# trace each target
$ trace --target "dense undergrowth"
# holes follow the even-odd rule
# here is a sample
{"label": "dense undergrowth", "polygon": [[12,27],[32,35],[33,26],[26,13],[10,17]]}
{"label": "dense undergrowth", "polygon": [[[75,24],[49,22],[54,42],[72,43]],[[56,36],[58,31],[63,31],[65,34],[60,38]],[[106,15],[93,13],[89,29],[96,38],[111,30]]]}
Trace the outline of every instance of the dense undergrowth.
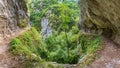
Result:
{"label": "dense undergrowth", "polygon": [[75,34],[70,33],[72,32],[67,33],[67,37],[68,37],[66,41],[65,33],[63,32],[59,35],[53,35],[47,38],[45,42],[47,44],[46,47],[47,45],[46,49],[50,52],[47,54],[49,54],[47,58],[47,60],[52,61],[54,61],[60,63],[65,63],[74,64],[78,63],[78,61],[82,59],[85,55],[91,54],[95,54],[96,51],[100,49],[101,49],[100,42],[101,44],[101,38],[99,36],[87,35],[81,33]]}
{"label": "dense undergrowth", "polygon": [[[22,60],[21,62],[25,62],[24,61],[27,62],[23,64],[25,64],[25,66],[29,67],[34,66],[32,64],[36,62],[38,62],[43,61],[41,59],[43,53],[45,57],[44,51],[45,53],[46,51],[44,47],[44,44],[41,39],[43,38],[41,37],[40,37],[39,33],[35,30],[37,29],[31,28],[31,29],[27,31],[18,37],[15,38],[11,41],[10,46],[11,44],[10,52],[13,54],[18,56],[18,58]],[[40,54],[41,56],[41,57],[39,56]],[[32,61],[34,62],[31,62]]]}
{"label": "dense undergrowth", "polygon": [[[95,54],[97,50],[99,50],[101,46],[100,47],[100,42],[101,40],[99,36],[87,35],[83,34],[79,32],[78,34],[72,34],[67,33],[69,44],[69,55],[68,57],[67,46],[68,44],[66,42],[65,33],[63,32],[62,34],[58,35],[56,37],[52,37],[56,35],[54,35],[49,37],[45,40],[45,42],[43,41],[41,36],[40,35],[37,31],[36,29],[32,28],[31,29],[27,31],[18,37],[15,38],[11,41],[10,46],[11,44],[10,52],[15,55],[18,56],[19,59],[24,61],[20,61],[20,63],[23,62],[24,66],[28,67],[28,68],[32,66],[38,66],[39,67],[44,66],[42,67],[46,66],[51,65],[51,66],[53,65],[46,62],[51,62],[66,63],[70,63],[72,64],[77,63],[87,55],[93,55],[89,57],[89,60],[92,56],[92,58],[96,56],[93,54]],[[87,62],[86,63],[87,65]]]}
{"label": "dense undergrowth", "polygon": [[41,29],[41,23],[40,23],[43,17],[44,19],[44,17],[47,18],[49,21],[49,26],[50,26],[55,30],[60,31],[66,29],[71,29],[72,26],[76,24],[74,23],[77,23],[79,19],[79,14],[78,16],[79,10],[79,8],[77,4],[77,0],[73,1],[74,0],[66,0],[64,1],[60,0],[62,1],[54,0],[35,0],[37,1],[32,0],[31,1],[28,5],[29,10],[30,14],[30,21],[32,22],[31,25],[37,29],[39,32]]}

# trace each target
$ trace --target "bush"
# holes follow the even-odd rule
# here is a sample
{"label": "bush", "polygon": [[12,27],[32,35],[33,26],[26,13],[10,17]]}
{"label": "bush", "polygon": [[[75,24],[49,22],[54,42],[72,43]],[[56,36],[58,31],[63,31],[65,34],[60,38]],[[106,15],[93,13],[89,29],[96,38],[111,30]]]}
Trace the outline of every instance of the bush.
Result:
{"label": "bush", "polygon": [[37,33],[36,29],[32,28],[31,29],[27,31],[21,35],[13,39],[10,43],[11,47],[10,48],[10,52],[15,55],[24,57],[26,59],[23,59],[19,58],[22,60],[29,60],[24,62],[26,62],[26,65],[28,63],[32,64],[30,66],[34,63],[33,62],[30,61],[35,61],[34,64],[35,62],[39,63],[38,62],[44,61],[39,58],[45,58],[47,55],[47,50],[45,49],[45,45],[42,40],[42,38],[38,32]]}
{"label": "bush", "polygon": [[89,64],[95,59],[97,51],[102,49],[102,46],[100,44],[102,43],[101,38],[100,36],[91,35],[85,34],[81,34],[80,38],[79,36],[80,43],[80,47],[77,48],[82,49],[77,51],[80,52],[81,55],[79,61],[79,67],[82,68],[87,65]]}

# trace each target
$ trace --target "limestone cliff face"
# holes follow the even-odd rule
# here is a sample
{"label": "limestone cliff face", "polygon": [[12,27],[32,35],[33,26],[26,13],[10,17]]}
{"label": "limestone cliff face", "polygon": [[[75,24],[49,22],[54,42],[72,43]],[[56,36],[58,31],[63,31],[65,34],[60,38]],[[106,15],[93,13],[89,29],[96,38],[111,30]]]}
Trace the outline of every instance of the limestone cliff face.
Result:
{"label": "limestone cliff face", "polygon": [[120,44],[120,0],[80,0],[79,3],[81,11],[80,15],[81,19],[79,23],[80,27],[80,29],[82,29],[87,32],[96,33],[98,33],[106,36],[107,37],[111,38],[116,42]]}
{"label": "limestone cliff face", "polygon": [[26,5],[25,0],[0,0],[0,39],[1,37],[5,37],[5,36],[15,32],[19,30],[19,29],[24,27],[27,26],[28,22],[27,24],[28,20],[27,9]]}

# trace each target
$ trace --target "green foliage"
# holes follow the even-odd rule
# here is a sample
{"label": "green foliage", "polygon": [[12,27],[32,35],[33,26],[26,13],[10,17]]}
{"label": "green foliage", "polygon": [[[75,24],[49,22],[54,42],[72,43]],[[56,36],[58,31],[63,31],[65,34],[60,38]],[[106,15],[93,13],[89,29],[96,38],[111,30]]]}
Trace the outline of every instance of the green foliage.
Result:
{"label": "green foliage", "polygon": [[[31,22],[32,20],[32,26],[33,26],[39,31],[41,30],[41,26],[40,22],[43,17],[45,17],[49,19],[50,23],[50,24],[55,30],[59,30],[60,31],[65,29],[63,28],[68,29],[75,25],[77,22],[78,21],[77,18],[79,18],[78,14],[79,10],[77,5],[77,1],[68,1],[70,0],[66,1],[62,1],[64,2],[60,1],[62,2],[55,0],[50,1],[52,0],[37,0],[35,1],[31,1],[31,3],[29,4],[30,18]],[[54,26],[55,25],[57,26]]]}
{"label": "green foliage", "polygon": [[[87,35],[77,32],[71,32],[75,29],[74,26],[72,31],[71,29],[71,31],[67,33],[67,37],[68,37],[66,41],[65,32],[61,32],[60,34],[56,34],[56,32],[52,35],[47,38],[46,39],[45,41],[46,45],[46,49],[47,49],[49,53],[48,54],[48,58],[45,60],[50,61],[55,61],[59,63],[68,63],[73,64],[77,63],[80,59],[85,58],[83,57],[89,54],[95,54],[96,51],[102,48],[100,48],[101,38],[99,36]],[[69,58],[68,55],[67,49],[69,48]],[[69,44],[67,42],[68,39]],[[69,47],[67,46],[69,45]],[[94,57],[93,55],[92,57]]]}
{"label": "green foliage", "polygon": [[90,64],[96,57],[97,54],[96,53],[97,51],[102,49],[102,46],[100,44],[102,43],[101,38],[100,36],[89,35],[83,34],[80,36],[80,43],[81,43],[79,48],[78,46],[78,48],[82,49],[77,51],[81,53],[79,54],[82,54],[81,58],[79,60],[79,67],[82,68],[86,65]]}
{"label": "green foliage", "polygon": [[31,62],[32,63],[31,61],[35,61],[38,62],[43,60],[39,59],[44,57],[45,58],[47,54],[47,51],[44,46],[45,46],[45,45],[42,40],[42,38],[37,31],[33,28],[31,28],[31,29],[27,31],[23,34],[18,37],[13,39],[10,44],[11,45],[10,52],[15,55],[16,55],[20,56],[18,55],[22,56],[21,55]]}
{"label": "green foliage", "polygon": [[[65,29],[68,30],[70,30],[72,26],[74,26],[77,22],[76,23],[76,18],[78,18],[78,14],[77,16],[78,11],[76,8],[77,11],[73,10],[73,8],[72,8],[68,5],[65,3],[58,3],[60,4],[56,4],[49,8],[50,11],[51,9],[51,13],[46,13],[48,18],[50,21],[52,27],[56,30],[61,31]],[[54,26],[55,25],[57,26]]]}
{"label": "green foliage", "polygon": [[93,51],[97,49],[98,46],[99,48],[99,45],[101,41],[100,42],[100,37],[98,36],[84,35],[84,34],[79,38],[83,38],[81,39],[80,40],[82,49],[82,53],[87,54],[88,53],[89,54],[96,51]]}

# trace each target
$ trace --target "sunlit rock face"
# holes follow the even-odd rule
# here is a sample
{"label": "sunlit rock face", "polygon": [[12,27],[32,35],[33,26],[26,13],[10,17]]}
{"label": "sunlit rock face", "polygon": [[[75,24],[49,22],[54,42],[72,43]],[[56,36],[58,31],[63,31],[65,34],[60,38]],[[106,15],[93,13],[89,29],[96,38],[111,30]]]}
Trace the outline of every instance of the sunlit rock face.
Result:
{"label": "sunlit rock face", "polygon": [[50,24],[49,20],[45,17],[43,17],[41,21],[41,28],[42,26],[41,32],[43,36],[44,39],[52,34],[52,29],[49,24]]}
{"label": "sunlit rock face", "polygon": [[25,0],[0,0],[0,38],[5,37],[5,36],[15,32],[19,30],[20,28],[21,22],[22,24],[24,19],[24,22],[28,22],[27,8],[26,5]]}
{"label": "sunlit rock face", "polygon": [[79,28],[87,32],[101,34],[107,37],[111,38],[116,42],[120,44],[120,0],[80,0],[79,2],[81,14],[80,12],[80,16],[81,18],[79,24]]}

